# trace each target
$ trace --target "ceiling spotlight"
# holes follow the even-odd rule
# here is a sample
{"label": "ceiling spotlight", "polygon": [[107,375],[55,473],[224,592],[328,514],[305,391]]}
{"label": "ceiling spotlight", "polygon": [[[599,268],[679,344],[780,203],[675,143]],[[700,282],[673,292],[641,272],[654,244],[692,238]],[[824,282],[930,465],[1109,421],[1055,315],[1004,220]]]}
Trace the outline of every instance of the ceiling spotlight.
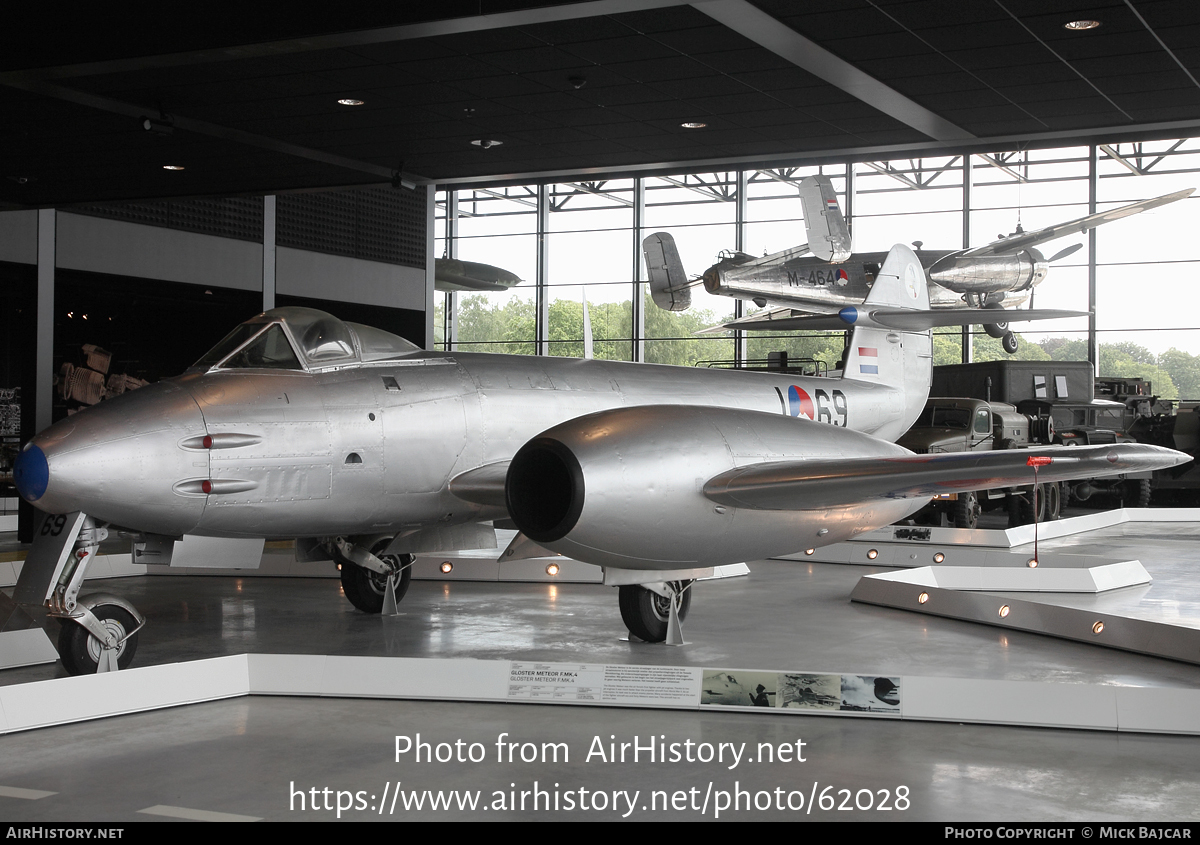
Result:
{"label": "ceiling spotlight", "polygon": [[998,613],[1001,618],[1006,618],[1010,613],[1010,605],[1003,605],[999,608]]}
{"label": "ceiling spotlight", "polygon": [[933,561],[936,563],[940,563],[944,562],[945,558],[944,553],[938,552],[933,555]]}
{"label": "ceiling spotlight", "polygon": [[584,87],[587,83],[587,77],[580,75],[569,76],[568,79],[569,83],[573,86],[574,89],[578,90]]}
{"label": "ceiling spotlight", "polygon": [[685,122],[680,124],[682,128],[689,129],[700,129],[704,128],[708,125],[703,122]]}
{"label": "ceiling spotlight", "polygon": [[1096,621],[1092,627],[1092,632],[1098,636],[1103,631],[1105,626],[1103,621]]}
{"label": "ceiling spotlight", "polygon": [[356,98],[342,98],[337,101],[337,103],[346,106],[359,106],[364,105],[364,101]]}
{"label": "ceiling spotlight", "polygon": [[1099,27],[1102,23],[1096,20],[1082,19],[1068,22],[1064,24],[1064,28],[1074,31],[1081,31],[1094,29]]}
{"label": "ceiling spotlight", "polygon": [[444,561],[440,566],[440,571],[444,574],[448,574],[452,571],[453,567],[452,562],[448,561]]}
{"label": "ceiling spotlight", "polygon": [[873,560],[877,558],[879,553],[877,549],[869,549],[866,555],[868,559]]}
{"label": "ceiling spotlight", "polygon": [[919,594],[918,599],[918,604],[924,604],[928,602],[929,598],[929,594],[927,592],[923,592]]}
{"label": "ceiling spotlight", "polygon": [[163,169],[170,171],[181,171],[185,169],[185,167],[180,165],[164,165]]}
{"label": "ceiling spotlight", "polygon": [[493,147],[502,145],[503,141],[492,139],[474,139],[470,143],[483,149],[488,149]]}
{"label": "ceiling spotlight", "polygon": [[815,549],[811,548],[805,550],[805,555],[810,556],[811,556],[815,553]]}
{"label": "ceiling spotlight", "polygon": [[545,572],[550,576],[555,576],[559,574],[560,570],[559,564],[555,563],[551,563],[546,566]]}

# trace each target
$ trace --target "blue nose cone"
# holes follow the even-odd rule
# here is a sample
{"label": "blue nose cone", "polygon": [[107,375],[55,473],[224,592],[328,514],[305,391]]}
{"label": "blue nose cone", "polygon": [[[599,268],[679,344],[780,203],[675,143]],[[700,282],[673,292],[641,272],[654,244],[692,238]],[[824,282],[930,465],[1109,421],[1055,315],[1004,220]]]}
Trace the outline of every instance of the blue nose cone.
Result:
{"label": "blue nose cone", "polygon": [[20,496],[30,503],[35,502],[42,497],[48,487],[49,471],[47,459],[43,451],[35,445],[30,445],[19,454],[14,464],[14,482]]}

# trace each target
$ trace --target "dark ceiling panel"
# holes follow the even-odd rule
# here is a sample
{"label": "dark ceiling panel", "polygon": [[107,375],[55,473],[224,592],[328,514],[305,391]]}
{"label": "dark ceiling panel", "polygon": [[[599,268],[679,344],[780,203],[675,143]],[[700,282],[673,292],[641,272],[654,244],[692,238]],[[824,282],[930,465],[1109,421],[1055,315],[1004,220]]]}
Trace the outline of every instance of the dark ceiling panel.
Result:
{"label": "dark ceiling panel", "polygon": [[[277,43],[280,39],[334,35],[323,16],[298,10],[293,19],[228,25],[210,10],[181,11],[185,29],[153,28],[149,40],[122,31],[121,21],[85,12],[64,27],[8,27],[0,68],[0,176],[35,175],[24,187],[4,178],[0,203],[81,202],[190,194],[277,192],[380,182],[402,162],[406,173],[436,181],[563,168],[685,166],[687,162],[753,155],[783,161],[810,151],[863,150],[875,145],[940,145],[916,129],[921,108],[980,137],[1063,130],[1074,133],[1167,121],[1191,121],[1200,132],[1200,88],[1175,61],[1200,70],[1200,3],[1188,0],[1133,0],[1145,23],[1121,0],[1007,0],[970,3],[942,0],[752,0],[755,6],[817,44],[813,57],[827,51],[895,92],[887,114],[814,73],[838,80],[836,63],[802,68],[689,5],[499,27],[493,17],[451,23],[442,33],[380,42],[371,28],[553,5],[569,18],[571,5],[474,0],[470,3],[338,11],[339,42]],[[2,71],[144,56],[136,66],[79,68],[35,94],[11,86],[35,84]],[[139,130],[139,114],[157,115],[159,108],[181,123],[169,138]],[[242,59],[216,54],[174,60],[163,55],[242,44]],[[1098,31],[1071,33],[1061,23],[1087,14],[1104,21]],[[187,171],[171,175],[161,168],[171,157],[186,158]],[[26,10],[30,22],[53,20],[50,6]],[[485,152],[469,142],[482,137],[506,142]],[[679,126],[690,119],[708,123],[708,129],[692,133]],[[346,95],[367,101],[361,108],[336,105]]]}

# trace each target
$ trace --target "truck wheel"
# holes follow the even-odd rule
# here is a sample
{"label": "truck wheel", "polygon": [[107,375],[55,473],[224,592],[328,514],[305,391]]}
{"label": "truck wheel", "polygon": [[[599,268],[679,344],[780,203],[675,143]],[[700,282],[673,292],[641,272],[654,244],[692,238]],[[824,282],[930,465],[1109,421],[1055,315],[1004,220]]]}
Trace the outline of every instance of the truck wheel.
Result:
{"label": "truck wheel", "polygon": [[1061,486],[1057,483],[1046,484],[1044,489],[1045,501],[1045,519],[1048,521],[1054,521],[1060,519],[1061,513]]}
{"label": "truck wheel", "polygon": [[1034,524],[1036,511],[1037,522],[1044,522],[1046,518],[1046,498],[1042,485],[1038,484],[1035,488],[1027,490],[1019,496],[1019,505],[1020,525]]}
{"label": "truck wheel", "polygon": [[1150,479],[1132,479],[1125,482],[1123,491],[1124,505],[1128,507],[1145,508],[1149,506],[1152,492]]}
{"label": "truck wheel", "polygon": [[974,529],[978,527],[978,522],[981,510],[977,492],[960,493],[954,505],[954,528]]}

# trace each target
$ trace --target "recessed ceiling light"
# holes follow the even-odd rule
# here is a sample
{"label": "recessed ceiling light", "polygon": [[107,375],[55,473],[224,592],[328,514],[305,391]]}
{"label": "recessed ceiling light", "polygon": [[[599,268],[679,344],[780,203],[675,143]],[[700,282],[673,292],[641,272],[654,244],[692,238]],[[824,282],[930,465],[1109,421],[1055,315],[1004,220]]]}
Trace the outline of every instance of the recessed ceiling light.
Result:
{"label": "recessed ceiling light", "polygon": [[164,165],[163,169],[171,171],[181,171],[185,169],[185,167],[180,165]]}
{"label": "recessed ceiling light", "polygon": [[486,149],[502,145],[503,141],[492,139],[476,139],[469,142],[473,145]]}
{"label": "recessed ceiling light", "polygon": [[698,129],[705,128],[708,124],[701,122],[685,122],[681,124],[681,128],[690,129]]}
{"label": "recessed ceiling light", "polygon": [[364,104],[363,100],[352,98],[342,98],[337,101],[339,104],[347,106],[360,106]]}
{"label": "recessed ceiling light", "polygon": [[1065,29],[1076,31],[1095,29],[1102,24],[1096,20],[1082,19],[1069,22],[1063,25]]}

